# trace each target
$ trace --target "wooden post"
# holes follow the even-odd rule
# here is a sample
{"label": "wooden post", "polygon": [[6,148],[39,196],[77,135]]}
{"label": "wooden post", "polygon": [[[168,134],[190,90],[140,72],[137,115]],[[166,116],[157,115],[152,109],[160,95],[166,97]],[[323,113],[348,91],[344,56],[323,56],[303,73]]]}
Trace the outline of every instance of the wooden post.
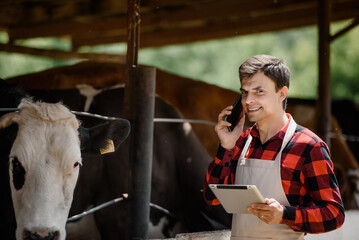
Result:
{"label": "wooden post", "polygon": [[138,62],[138,52],[140,40],[139,41],[140,21],[141,21],[140,14],[140,1],[138,0],[128,0],[127,24],[128,29],[127,30],[127,65],[130,66],[136,66]]}
{"label": "wooden post", "polygon": [[129,228],[130,232],[130,239],[148,239],[148,229],[150,209],[151,182],[152,172],[153,138],[154,122],[153,124],[154,112],[155,87],[156,69],[151,67],[137,67],[130,68],[128,75],[131,81],[127,87],[129,95],[129,102],[127,103],[131,110],[130,118],[131,122],[130,149],[130,162],[129,164],[131,172],[129,182],[131,184],[129,193],[130,205],[130,214],[129,218],[130,222]]}
{"label": "wooden post", "polygon": [[131,121],[130,147],[129,152],[130,160],[129,164],[130,168],[129,190],[130,210],[130,215],[128,219],[129,239],[133,239],[137,240],[148,239],[148,229],[150,209],[151,183],[152,174],[153,138],[154,123],[153,122],[154,115],[155,85],[156,73],[155,68],[138,66],[139,33],[140,17],[140,0],[128,0],[128,8],[127,21],[128,27],[126,65],[127,65],[125,77],[126,81],[124,107],[125,117]]}
{"label": "wooden post", "polygon": [[[140,0],[128,0],[127,23],[127,43],[126,66],[126,70],[124,75],[125,85],[128,86],[132,83],[129,75],[129,71],[138,64],[138,57],[139,41],[140,7]],[[124,111],[125,117],[130,117],[131,113],[130,114],[131,110],[129,106],[130,100],[130,94],[127,87],[125,88],[124,107]]]}
{"label": "wooden post", "polygon": [[317,108],[318,118],[316,130],[319,135],[329,146],[330,144],[330,135],[329,135],[331,128],[331,97],[330,62],[330,26],[331,4],[331,0],[318,0],[318,25],[319,39],[318,52],[319,70],[318,74],[319,78],[318,89],[318,95]]}

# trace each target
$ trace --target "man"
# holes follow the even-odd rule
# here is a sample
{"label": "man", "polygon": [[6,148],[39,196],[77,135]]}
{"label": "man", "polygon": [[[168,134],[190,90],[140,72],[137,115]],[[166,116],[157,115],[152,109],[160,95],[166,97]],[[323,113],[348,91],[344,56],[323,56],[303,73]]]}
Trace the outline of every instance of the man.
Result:
{"label": "man", "polygon": [[265,204],[253,204],[247,208],[249,214],[233,214],[231,239],[303,239],[304,233],[322,233],[339,228],[344,223],[344,209],[328,148],[326,144],[316,135],[309,130],[296,124],[291,115],[285,112],[289,83],[290,73],[288,67],[278,58],[266,55],[257,55],[248,59],[240,66],[239,71],[241,85],[242,103],[246,115],[250,121],[255,123],[252,127],[243,131],[244,116],[230,133],[227,127],[232,125],[224,120],[225,116],[231,114],[232,106],[227,107],[218,115],[218,122],[215,129],[221,142],[214,161],[210,163],[205,179],[204,188],[204,195],[206,202],[213,205],[220,204],[209,188],[207,184],[245,184],[256,185],[265,198]]}

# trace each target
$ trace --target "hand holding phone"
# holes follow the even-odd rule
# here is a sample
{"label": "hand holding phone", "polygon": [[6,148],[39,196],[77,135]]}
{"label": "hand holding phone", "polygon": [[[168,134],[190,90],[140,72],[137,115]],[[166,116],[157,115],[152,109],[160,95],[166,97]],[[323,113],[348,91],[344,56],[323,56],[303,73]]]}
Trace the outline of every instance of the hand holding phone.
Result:
{"label": "hand holding phone", "polygon": [[233,106],[233,108],[230,115],[226,115],[224,120],[232,124],[228,129],[231,132],[235,128],[237,124],[244,115],[244,110],[242,106],[241,99],[241,94],[240,96],[237,100]]}

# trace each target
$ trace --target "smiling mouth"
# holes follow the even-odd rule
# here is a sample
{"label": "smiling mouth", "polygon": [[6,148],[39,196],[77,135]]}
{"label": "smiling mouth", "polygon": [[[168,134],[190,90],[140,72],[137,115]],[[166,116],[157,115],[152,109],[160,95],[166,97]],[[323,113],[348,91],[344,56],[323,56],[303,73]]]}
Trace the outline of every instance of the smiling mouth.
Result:
{"label": "smiling mouth", "polygon": [[257,107],[259,108],[247,108],[249,114],[250,113],[255,112],[261,109],[261,107]]}

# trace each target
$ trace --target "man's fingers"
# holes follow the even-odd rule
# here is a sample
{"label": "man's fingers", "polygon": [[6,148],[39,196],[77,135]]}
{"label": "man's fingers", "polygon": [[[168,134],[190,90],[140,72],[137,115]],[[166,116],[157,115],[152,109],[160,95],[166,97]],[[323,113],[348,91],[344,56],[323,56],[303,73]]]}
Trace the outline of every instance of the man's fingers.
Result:
{"label": "man's fingers", "polygon": [[233,106],[227,106],[226,108],[222,110],[218,116],[218,122],[222,121],[223,119],[224,121],[224,117],[227,115],[231,114],[231,110],[233,109]]}
{"label": "man's fingers", "polygon": [[257,210],[265,210],[269,208],[269,205],[265,204],[252,204],[251,207]]}
{"label": "man's fingers", "polygon": [[233,109],[233,106],[227,106],[226,108],[222,110],[218,116],[218,122],[215,127],[215,131],[218,132],[218,131],[230,126],[232,125],[228,122],[224,120],[225,116],[231,114],[231,110]]}
{"label": "man's fingers", "polygon": [[234,129],[233,131],[237,133],[238,134],[240,134],[243,130],[243,128],[245,120],[245,116],[243,116],[237,124],[237,125]]}
{"label": "man's fingers", "polygon": [[248,208],[248,212],[256,216],[260,219],[265,222],[271,221],[273,218],[273,213],[269,211],[265,210],[261,210],[250,208]]}
{"label": "man's fingers", "polygon": [[272,221],[276,220],[275,219],[274,212],[266,210],[257,210],[252,209],[252,210],[248,211],[257,217],[261,220],[268,224],[277,223]]}
{"label": "man's fingers", "polygon": [[270,204],[277,202],[274,198],[265,198],[265,203],[269,205]]}
{"label": "man's fingers", "polygon": [[248,208],[248,212],[253,214],[265,222],[269,224],[278,224],[282,220],[283,214],[283,208],[281,204],[277,201],[274,199],[265,199],[265,203],[257,204],[253,204],[249,207]]}
{"label": "man's fingers", "polygon": [[217,123],[215,127],[215,131],[218,132],[218,130],[222,130],[224,128],[231,126],[231,125],[230,123],[223,120],[219,120],[219,122]]}

